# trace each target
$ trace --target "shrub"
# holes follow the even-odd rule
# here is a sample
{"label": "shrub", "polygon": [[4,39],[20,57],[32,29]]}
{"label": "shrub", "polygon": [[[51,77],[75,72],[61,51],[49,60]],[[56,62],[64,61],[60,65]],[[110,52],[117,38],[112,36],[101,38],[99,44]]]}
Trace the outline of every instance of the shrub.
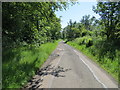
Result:
{"label": "shrub", "polygon": [[84,44],[85,45],[87,46],[85,47],[89,47],[93,45],[93,41],[91,37],[89,36],[83,36],[85,37],[77,38],[73,41],[80,45]]}

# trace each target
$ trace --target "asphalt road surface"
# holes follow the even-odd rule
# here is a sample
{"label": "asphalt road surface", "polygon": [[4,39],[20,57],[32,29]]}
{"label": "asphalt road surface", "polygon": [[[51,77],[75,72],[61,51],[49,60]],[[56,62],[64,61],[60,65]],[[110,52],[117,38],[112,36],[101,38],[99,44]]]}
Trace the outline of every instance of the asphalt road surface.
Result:
{"label": "asphalt road surface", "polygon": [[28,83],[25,87],[28,88],[118,88],[118,86],[115,80],[102,69],[91,60],[80,52],[71,47],[63,42],[60,42],[57,48],[51,55],[42,67],[36,74]]}

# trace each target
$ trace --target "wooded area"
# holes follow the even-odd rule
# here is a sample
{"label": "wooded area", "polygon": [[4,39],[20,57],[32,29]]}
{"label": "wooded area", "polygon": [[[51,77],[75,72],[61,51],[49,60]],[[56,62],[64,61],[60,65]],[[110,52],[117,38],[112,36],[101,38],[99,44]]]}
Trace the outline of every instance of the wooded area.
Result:
{"label": "wooded area", "polygon": [[8,3],[6,2],[2,4],[3,12],[2,10],[3,21],[2,19],[3,25],[3,33],[2,31],[3,37],[3,48],[8,47],[15,47],[20,45],[33,44],[40,45],[47,42],[52,42],[50,41],[57,40],[59,37],[60,39],[60,31],[61,29],[60,18],[57,18],[55,14],[55,11],[60,10],[66,9],[68,5],[68,3],[64,2],[33,2],[35,3],[27,2],[20,2],[22,3],[16,2],[12,2]]}
{"label": "wooded area", "polygon": [[94,37],[103,36],[101,37],[106,39],[106,40],[111,42],[111,41],[117,46],[119,46],[120,36],[120,31],[119,33],[120,27],[120,13],[119,15],[120,9],[120,3],[118,2],[99,2],[97,5],[97,7],[93,7],[93,11],[101,16],[100,20],[97,20],[94,16],[91,18],[90,19],[90,15],[86,15],[82,18],[80,23],[72,22],[70,19],[69,24],[68,26],[64,28],[63,33],[63,38],[67,38],[68,40],[69,41],[74,39],[78,37],[82,37],[87,35],[88,33],[90,37],[96,36]]}
{"label": "wooded area", "polygon": [[[114,74],[117,79],[118,79],[118,72],[120,72],[120,60],[119,62],[120,54],[120,2],[98,2],[97,7],[93,7],[93,11],[98,14],[99,14],[101,18],[97,20],[94,16],[86,15],[77,23],[70,20],[67,26],[62,30],[60,22],[62,21],[56,16],[55,11],[67,9],[68,5],[73,5],[76,3],[70,2],[72,3],[64,2],[11,2],[4,2],[6,3],[2,3],[2,42],[3,69],[3,87],[6,88],[19,88],[27,83],[31,76],[33,76],[38,68],[41,66],[55,48],[57,45],[58,41],[55,40],[62,39],[69,43],[71,46],[80,47],[81,52],[83,49],[83,51],[87,50],[87,53],[90,53],[96,60],[98,62],[105,67],[108,71],[109,72]],[[120,78],[120,73],[119,76]]]}

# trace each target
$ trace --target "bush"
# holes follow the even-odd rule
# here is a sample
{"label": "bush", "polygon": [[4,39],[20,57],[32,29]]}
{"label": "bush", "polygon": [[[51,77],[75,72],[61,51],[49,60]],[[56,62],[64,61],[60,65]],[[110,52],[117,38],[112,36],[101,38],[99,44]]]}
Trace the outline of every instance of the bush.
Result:
{"label": "bush", "polygon": [[84,44],[85,45],[87,46],[85,47],[89,47],[93,45],[93,41],[91,37],[89,36],[83,36],[85,37],[77,38],[73,41],[80,45]]}

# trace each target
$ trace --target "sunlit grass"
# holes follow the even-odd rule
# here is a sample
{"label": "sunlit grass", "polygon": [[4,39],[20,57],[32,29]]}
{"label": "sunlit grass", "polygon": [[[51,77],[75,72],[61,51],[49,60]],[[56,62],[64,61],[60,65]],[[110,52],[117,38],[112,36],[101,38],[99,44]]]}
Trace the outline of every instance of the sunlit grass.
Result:
{"label": "sunlit grass", "polygon": [[26,45],[26,47],[22,47],[11,49],[4,51],[3,52],[3,88],[19,88],[26,84],[29,79],[34,75],[35,75],[36,70],[38,70],[42,64],[46,61],[48,57],[56,47],[58,45],[58,41],[57,41],[53,43],[49,43],[43,44],[39,47],[37,47],[37,48],[33,46],[32,48],[28,48]]}

